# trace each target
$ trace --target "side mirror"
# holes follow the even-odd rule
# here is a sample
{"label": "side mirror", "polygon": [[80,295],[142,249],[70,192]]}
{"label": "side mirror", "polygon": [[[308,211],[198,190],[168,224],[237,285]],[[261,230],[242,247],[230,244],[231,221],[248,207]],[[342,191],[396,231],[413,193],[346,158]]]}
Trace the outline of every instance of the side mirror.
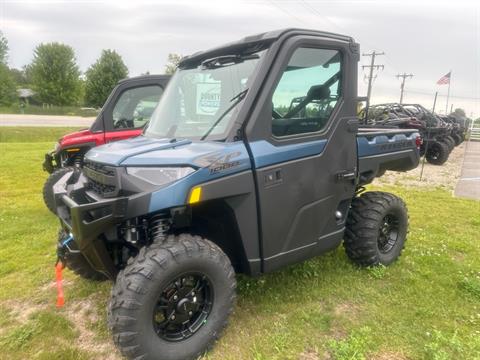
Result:
{"label": "side mirror", "polygon": [[330,89],[327,87],[323,85],[313,85],[308,91],[306,98],[310,101],[315,100],[319,100],[328,99],[330,96]]}

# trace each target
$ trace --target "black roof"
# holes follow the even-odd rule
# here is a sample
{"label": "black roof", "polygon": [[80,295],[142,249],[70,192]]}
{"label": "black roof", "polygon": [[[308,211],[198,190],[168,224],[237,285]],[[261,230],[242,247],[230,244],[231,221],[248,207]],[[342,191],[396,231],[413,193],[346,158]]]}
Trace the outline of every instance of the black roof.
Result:
{"label": "black roof", "polygon": [[123,79],[122,79],[116,84],[119,84],[130,81],[142,80],[155,79],[163,80],[164,79],[168,79],[172,76],[171,75],[159,74],[150,74],[146,75],[143,75],[131,77]]}
{"label": "black roof", "polygon": [[242,52],[248,49],[252,49],[259,50],[267,46],[276,40],[283,36],[306,35],[319,36],[354,43],[354,41],[352,37],[329,32],[314,30],[291,28],[287,28],[258,34],[245,37],[237,41],[229,43],[204,51],[197,52],[182,59],[179,65],[181,68],[192,64],[196,64],[206,59],[212,58],[228,52],[234,53],[238,52]]}

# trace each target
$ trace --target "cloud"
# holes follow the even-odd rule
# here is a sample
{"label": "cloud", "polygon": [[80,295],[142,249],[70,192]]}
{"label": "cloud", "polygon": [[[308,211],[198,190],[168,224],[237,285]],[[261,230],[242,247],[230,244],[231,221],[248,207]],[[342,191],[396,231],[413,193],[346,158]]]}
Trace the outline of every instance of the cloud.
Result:
{"label": "cloud", "polygon": [[[116,49],[123,57],[133,76],[148,70],[152,73],[162,73],[168,53],[175,52],[185,55],[256,33],[287,27],[314,28],[353,36],[365,52],[375,49],[387,54],[378,58],[378,63],[385,65],[385,71],[379,72],[374,87],[373,100],[398,99],[399,83],[394,74],[401,72],[412,72],[416,77],[407,81],[406,88],[410,101],[425,101],[426,96],[418,93],[435,93],[435,81],[449,70],[453,69],[452,94],[463,97],[460,102],[470,111],[480,114],[480,102],[466,97],[480,98],[480,9],[477,1],[354,1],[303,0],[199,1],[188,0],[142,1],[4,1],[0,9],[0,26],[10,42],[10,66],[19,67],[30,63],[35,46],[42,42],[58,41],[71,45],[75,50],[80,67],[84,72],[96,59],[104,48]],[[360,95],[366,92],[360,72]],[[362,58],[361,64],[369,60]]]}

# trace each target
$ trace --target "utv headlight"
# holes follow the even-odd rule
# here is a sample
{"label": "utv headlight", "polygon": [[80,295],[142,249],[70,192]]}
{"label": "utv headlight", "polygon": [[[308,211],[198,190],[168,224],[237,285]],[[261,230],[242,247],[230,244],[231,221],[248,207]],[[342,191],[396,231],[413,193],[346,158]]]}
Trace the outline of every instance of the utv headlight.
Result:
{"label": "utv headlight", "polygon": [[131,175],[150,183],[156,185],[162,185],[170,183],[178,180],[186,176],[195,171],[193,168],[189,167],[127,167],[126,170],[127,174]]}

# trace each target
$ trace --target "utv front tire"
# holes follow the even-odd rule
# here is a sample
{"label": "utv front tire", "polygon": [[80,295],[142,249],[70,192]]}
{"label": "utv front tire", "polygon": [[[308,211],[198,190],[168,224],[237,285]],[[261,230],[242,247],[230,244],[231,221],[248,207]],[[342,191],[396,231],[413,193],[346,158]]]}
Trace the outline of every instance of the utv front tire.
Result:
{"label": "utv front tire", "polygon": [[405,244],[408,228],[408,216],[406,207],[403,201],[399,198],[392,194],[383,192],[367,192],[352,201],[351,208],[347,220],[344,242],[344,247],[349,258],[356,263],[363,266],[382,265],[388,265],[394,262],[400,255]]}
{"label": "utv front tire", "polygon": [[169,236],[166,241],[156,243],[141,249],[138,255],[130,261],[124,270],[120,271],[113,287],[108,311],[109,323],[115,343],[125,357],[131,359],[159,359],[166,360],[195,359],[207,351],[219,337],[234,306],[236,284],[234,271],[227,256],[214,243],[196,236],[183,234],[176,236]]}
{"label": "utv front tire", "polygon": [[431,144],[430,144],[426,154],[426,159],[430,164],[435,165],[442,165],[448,160],[449,154],[450,152],[447,144],[439,141],[436,141]]}
{"label": "utv front tire", "polygon": [[[88,280],[99,281],[104,281],[108,279],[105,275],[99,272],[92,268],[92,267],[81,253],[70,252],[66,254],[64,261],[65,261],[65,266],[77,275],[83,278]],[[60,247],[63,243],[67,238],[67,233],[63,230],[59,230],[58,241]],[[68,243],[68,247],[72,250],[75,251],[79,250],[74,240],[73,240]]]}
{"label": "utv front tire", "polygon": [[44,202],[47,208],[54,214],[56,214],[55,204],[53,190],[53,185],[57,182],[66,174],[74,170],[72,167],[63,167],[58,169],[51,173],[44,184],[43,189],[43,196]]}

